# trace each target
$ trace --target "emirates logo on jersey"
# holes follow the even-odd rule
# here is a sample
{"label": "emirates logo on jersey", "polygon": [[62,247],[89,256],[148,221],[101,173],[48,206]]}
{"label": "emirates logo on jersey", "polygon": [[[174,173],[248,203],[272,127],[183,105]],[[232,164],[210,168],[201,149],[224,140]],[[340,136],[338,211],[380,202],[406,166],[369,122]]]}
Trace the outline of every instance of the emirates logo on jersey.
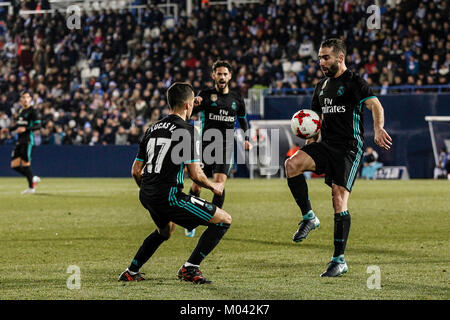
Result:
{"label": "emirates logo on jersey", "polygon": [[327,113],[345,113],[346,109],[346,106],[342,106],[336,105],[333,104],[333,99],[331,98],[324,98],[324,106],[322,106],[322,113],[326,114]]}

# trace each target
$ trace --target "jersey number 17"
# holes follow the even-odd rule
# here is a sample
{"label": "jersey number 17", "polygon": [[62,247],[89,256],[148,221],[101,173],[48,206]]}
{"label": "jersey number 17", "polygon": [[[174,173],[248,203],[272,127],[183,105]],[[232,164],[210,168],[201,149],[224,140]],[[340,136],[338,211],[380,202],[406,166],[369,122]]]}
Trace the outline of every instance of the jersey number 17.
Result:
{"label": "jersey number 17", "polygon": [[[167,153],[170,148],[171,143],[171,139],[167,138],[150,138],[147,144],[147,153],[148,157],[147,166],[147,173],[160,173],[163,161]],[[153,163],[155,152],[155,146],[161,146],[157,155],[156,160],[154,164]]]}

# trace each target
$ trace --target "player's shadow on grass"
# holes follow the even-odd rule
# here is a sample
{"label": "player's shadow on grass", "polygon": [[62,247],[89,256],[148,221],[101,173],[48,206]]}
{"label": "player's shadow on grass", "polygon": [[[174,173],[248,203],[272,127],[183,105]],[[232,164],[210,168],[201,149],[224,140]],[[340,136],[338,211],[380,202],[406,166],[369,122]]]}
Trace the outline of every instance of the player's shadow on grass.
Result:
{"label": "player's shadow on grass", "polygon": [[69,194],[62,193],[58,194],[48,193],[44,193],[38,192],[40,193],[35,193],[34,196],[45,196],[49,197],[68,198],[111,198],[108,196],[90,195]]}
{"label": "player's shadow on grass", "polygon": [[275,246],[290,247],[293,245],[295,245],[295,243],[289,243],[289,241],[272,241],[255,239],[251,239],[245,238],[247,239],[242,239],[236,238],[229,237],[222,239],[225,241],[233,241],[240,242],[251,243],[267,245]]}
{"label": "player's shadow on grass", "polygon": [[[224,241],[234,241],[239,242],[259,244],[271,246],[277,246],[289,248],[296,246],[301,247],[305,249],[311,249],[332,250],[329,248],[333,248],[333,244],[331,243],[322,244],[318,243],[314,243],[312,239],[311,241],[306,240],[301,243],[294,243],[291,239],[286,239],[286,241],[273,241],[254,239],[244,239],[229,237],[231,238],[224,238]],[[349,254],[373,254],[398,256],[409,256],[412,254],[406,250],[400,250],[384,248],[375,248],[371,247],[357,248],[353,247],[348,249]]]}
{"label": "player's shadow on grass", "polygon": [[17,242],[48,242],[69,241],[95,241],[102,240],[111,241],[115,241],[119,238],[109,237],[76,237],[72,238],[64,237],[56,237],[52,238],[41,238],[19,239],[0,239],[0,241]]}

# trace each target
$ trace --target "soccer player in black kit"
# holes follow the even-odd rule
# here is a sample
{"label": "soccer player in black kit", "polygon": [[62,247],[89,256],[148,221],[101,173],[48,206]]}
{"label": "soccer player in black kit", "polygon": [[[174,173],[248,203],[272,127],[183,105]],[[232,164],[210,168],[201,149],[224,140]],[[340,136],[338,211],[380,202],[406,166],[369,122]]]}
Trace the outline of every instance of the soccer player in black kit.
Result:
{"label": "soccer player in black kit", "polygon": [[303,217],[298,229],[293,236],[293,242],[299,242],[305,239],[310,231],[317,228],[320,223],[311,207],[307,186],[303,172],[308,171],[313,171],[319,174],[325,173],[325,182],[332,188],[332,200],[334,211],[334,253],[326,271],[321,274],[322,277],[333,277],[338,276],[348,271],[348,267],[344,258],[344,253],[350,229],[350,215],[347,204],[360,165],[363,152],[363,105],[371,110],[374,122],[374,140],[377,145],[389,151],[392,144],[392,139],[384,129],[384,109],[368,85],[359,75],[355,74],[346,68],[345,63],[346,47],[343,41],[339,39],[329,39],[322,42],[318,55],[322,71],[326,77],[316,85],[312,100],[311,109],[317,112],[322,118],[321,140],[317,137],[308,140],[303,148],[297,152],[285,162],[288,185],[295,200],[300,208]]}
{"label": "soccer player in black kit", "polygon": [[[203,275],[199,268],[200,262],[213,250],[230,227],[232,219],[228,213],[214,205],[200,198],[189,195],[183,194],[184,170],[186,166],[189,175],[198,185],[212,190],[214,194],[221,195],[223,191],[223,183],[212,183],[201,170],[199,153],[200,141],[194,141],[194,127],[186,121],[190,118],[194,104],[194,92],[192,86],[186,83],[176,82],[168,89],[167,96],[170,112],[168,116],[152,125],[146,132],[140,143],[138,153],[132,167],[132,174],[140,190],[139,197],[142,204],[149,212],[156,225],[157,229],[146,238],[137,252],[129,267],[119,277],[118,281],[140,281],[144,279],[139,270],[149,259],[163,242],[169,239],[175,229],[175,224],[192,229],[200,225],[207,226],[187,262],[181,266],[177,275],[179,279],[199,284],[210,283]],[[187,148],[180,148],[187,143]]]}
{"label": "soccer player in black kit", "polygon": [[[248,129],[248,125],[244,100],[238,92],[229,89],[229,83],[232,77],[232,66],[226,61],[218,60],[213,64],[211,76],[215,83],[214,87],[203,90],[199,93],[200,100],[200,104],[194,108],[194,113],[199,113],[201,122],[203,170],[208,177],[212,177],[215,182],[225,183],[230,174],[231,169],[233,165],[234,149],[234,141],[233,136],[227,135],[227,130],[231,132],[235,129],[236,117],[241,128],[245,133]],[[223,143],[221,147],[222,157],[216,154],[213,145],[219,143],[209,136],[214,133],[221,133]],[[222,195],[214,195],[212,201],[217,207],[222,208],[225,198],[225,189]],[[194,182],[191,187],[189,194],[199,197],[202,187]],[[248,136],[245,134],[245,150],[249,150],[251,146],[248,140]],[[193,237],[195,234],[195,230],[186,230],[185,231],[186,236]]]}
{"label": "soccer player in black kit", "polygon": [[34,135],[32,131],[39,130],[41,126],[41,122],[35,109],[31,106],[32,98],[31,92],[25,91],[20,93],[20,103],[22,107],[19,112],[15,120],[15,124],[8,130],[12,131],[16,131],[19,136],[11,156],[11,168],[20,174],[26,177],[28,182],[28,188],[23,191],[22,194],[34,194],[36,185],[40,180],[39,176],[34,176],[31,167],[31,162],[32,150],[34,146]]}

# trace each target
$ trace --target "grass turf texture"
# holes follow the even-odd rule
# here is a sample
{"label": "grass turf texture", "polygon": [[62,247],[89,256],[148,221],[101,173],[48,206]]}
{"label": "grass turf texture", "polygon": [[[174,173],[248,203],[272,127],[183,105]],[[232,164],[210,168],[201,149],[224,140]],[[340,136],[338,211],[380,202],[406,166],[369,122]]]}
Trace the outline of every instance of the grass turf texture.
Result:
{"label": "grass turf texture", "polygon": [[[185,237],[183,228],[178,227],[170,240],[163,245],[142,269],[148,280],[140,283],[119,283],[116,278],[127,267],[144,238],[155,229],[155,225],[138,200],[138,190],[132,179],[67,179],[43,178],[35,195],[21,196],[19,192],[26,188],[25,178],[0,178],[0,235],[2,246],[0,265],[0,299],[191,299],[195,300],[218,299],[275,299],[449,299],[450,216],[448,200],[450,185],[448,181],[413,180],[407,181],[357,181],[349,203],[352,225],[346,253],[349,272],[340,278],[320,278],[333,252],[333,212],[331,204],[331,190],[319,179],[308,181],[312,205],[321,222],[321,228],[311,232],[307,240],[296,244],[291,240],[300,218],[300,212],[290,193],[285,180],[254,180],[232,179],[227,182],[225,208],[233,217],[233,224],[221,243],[202,263],[201,270],[214,284],[199,286],[177,280],[176,271],[185,262],[204,228],[200,226],[194,239]],[[69,290],[65,284],[70,275],[66,269],[71,265],[79,266],[81,271],[81,290]],[[367,282],[372,273],[367,273],[367,267],[377,265],[381,272],[381,289],[368,289]],[[209,201],[213,196],[207,189],[201,195]],[[186,192],[192,183],[188,179],[185,184]]]}

